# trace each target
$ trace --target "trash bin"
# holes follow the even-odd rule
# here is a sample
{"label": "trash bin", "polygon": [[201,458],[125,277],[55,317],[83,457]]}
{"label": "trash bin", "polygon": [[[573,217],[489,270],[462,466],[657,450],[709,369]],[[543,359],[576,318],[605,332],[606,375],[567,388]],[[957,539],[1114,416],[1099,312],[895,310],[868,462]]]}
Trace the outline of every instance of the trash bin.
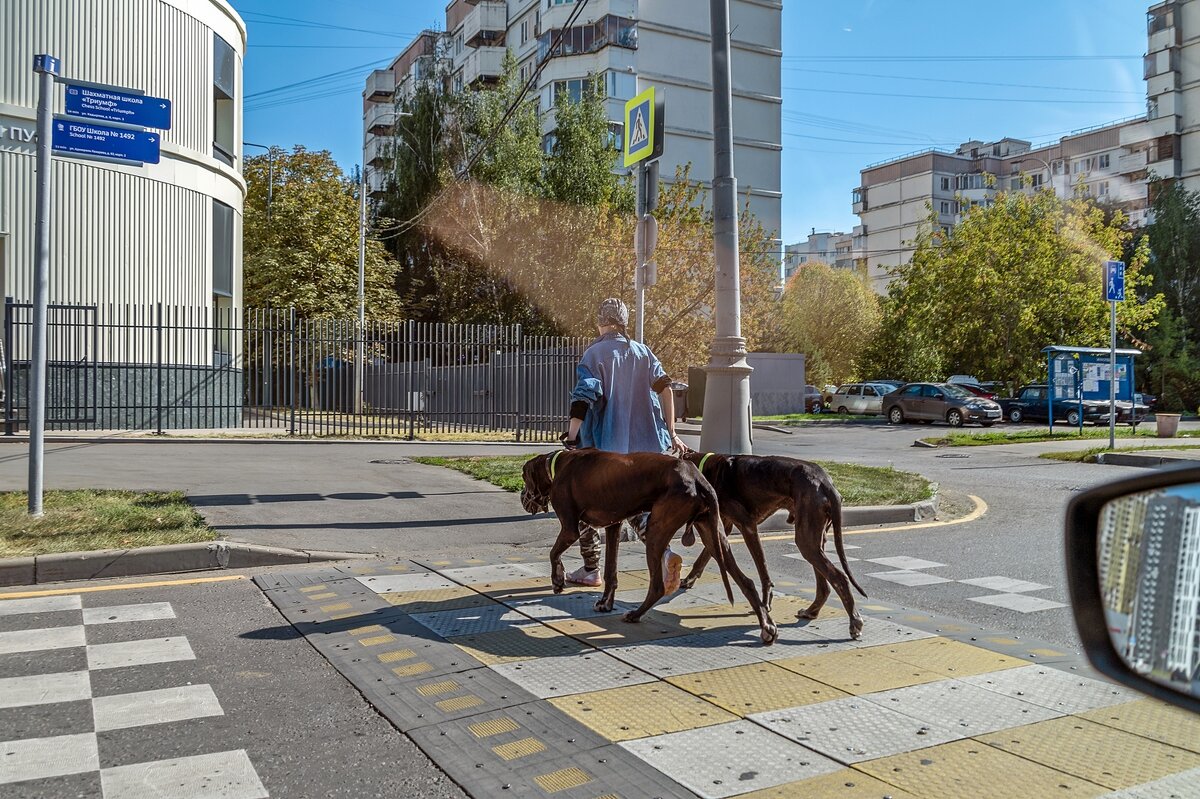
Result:
{"label": "trash bin", "polygon": [[673,381],[671,386],[673,397],[675,421],[686,421],[688,414],[687,400],[688,384],[676,381]]}
{"label": "trash bin", "polygon": [[1172,438],[1176,437],[1181,414],[1157,413],[1155,417],[1156,419],[1156,429],[1157,437],[1162,438]]}

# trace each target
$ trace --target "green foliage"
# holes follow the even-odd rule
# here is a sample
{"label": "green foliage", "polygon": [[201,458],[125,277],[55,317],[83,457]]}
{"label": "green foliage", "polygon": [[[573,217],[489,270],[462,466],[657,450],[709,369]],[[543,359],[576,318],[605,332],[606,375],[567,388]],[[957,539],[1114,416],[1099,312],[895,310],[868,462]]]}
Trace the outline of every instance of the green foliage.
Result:
{"label": "green foliage", "polygon": [[[248,185],[243,234],[244,262],[244,300],[246,307],[295,307],[300,318],[309,319],[355,316],[357,308],[359,225],[358,185],[346,178],[327,151],[312,152],[299,145],[290,152],[274,150],[274,182],[268,215],[268,183],[271,178],[269,155],[246,157],[244,173]],[[394,318],[399,310],[394,283],[397,265],[378,242],[368,241],[365,263],[365,293],[367,312],[374,318]]]}
{"label": "green foliage", "polygon": [[[866,355],[866,372],[907,380],[941,379],[955,372],[1018,384],[1044,377],[1045,359],[1041,348],[1050,345],[1101,346],[1107,344],[1109,307],[1102,294],[1102,262],[1121,252],[1133,234],[1123,229],[1124,219],[1120,213],[1107,222],[1102,211],[1085,199],[1061,200],[1048,190],[1032,194],[1000,193],[991,207],[974,206],[950,233],[944,234],[933,216],[920,229],[912,262],[895,268],[884,306],[884,320]],[[1147,293],[1151,278],[1144,268],[1150,252],[1143,241],[1135,247],[1127,269],[1128,299],[1118,305],[1118,335],[1127,341],[1142,336],[1154,326],[1164,303],[1161,296]]]}
{"label": "green foliage", "polygon": [[835,268],[820,262],[811,262],[801,266],[785,286],[780,313],[780,348],[785,351],[806,353],[805,372],[807,382],[818,385],[830,383],[839,385],[866,377],[861,368],[861,360],[866,347],[878,329],[881,319],[879,297],[856,271]]}

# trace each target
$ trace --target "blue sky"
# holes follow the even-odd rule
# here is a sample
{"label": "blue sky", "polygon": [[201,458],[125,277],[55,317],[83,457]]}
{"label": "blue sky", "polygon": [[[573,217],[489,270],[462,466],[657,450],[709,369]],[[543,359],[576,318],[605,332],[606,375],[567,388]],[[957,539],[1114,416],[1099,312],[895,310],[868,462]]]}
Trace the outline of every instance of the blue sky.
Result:
{"label": "blue sky", "polygon": [[[790,243],[806,236],[810,228],[848,231],[856,222],[849,200],[862,166],[929,147],[951,148],[968,139],[993,140],[1007,135],[1041,144],[1068,132],[1137,114],[1145,108],[1140,56],[1146,50],[1145,1],[1129,0],[1014,0],[1002,6],[976,6],[955,0],[786,0],[784,10],[783,239]],[[328,149],[347,170],[361,160],[361,87],[368,70],[385,65],[421,28],[444,25],[444,0],[291,0],[231,0],[248,21],[249,48],[245,64],[245,139],[256,143]],[[700,13],[708,13],[704,0],[692,0]],[[316,78],[321,80],[288,89],[280,88]]]}

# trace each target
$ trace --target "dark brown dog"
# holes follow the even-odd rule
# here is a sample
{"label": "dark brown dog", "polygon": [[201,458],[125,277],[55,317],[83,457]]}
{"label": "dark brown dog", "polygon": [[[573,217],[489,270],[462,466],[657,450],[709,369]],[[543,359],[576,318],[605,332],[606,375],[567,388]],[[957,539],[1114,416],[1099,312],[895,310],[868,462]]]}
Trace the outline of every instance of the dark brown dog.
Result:
{"label": "dark brown dog", "polygon": [[693,464],[667,455],[651,453],[620,454],[585,448],[537,456],[524,463],[521,503],[529,513],[544,512],[551,503],[562,527],[551,552],[552,582],[556,594],[565,588],[565,575],[561,555],[578,540],[580,524],[606,529],[603,594],[595,609],[611,612],[617,585],[617,555],[620,521],[645,512],[650,514],[644,541],[651,586],[641,607],[624,615],[626,621],[635,622],[665,594],[662,557],[674,533],[685,526],[698,532],[706,551],[717,561],[729,600],[734,602],[729,579],[731,575],[751,605],[759,621],[762,641],[769,646],[777,637],[777,629],[757,595],[752,581],[739,569],[727,539],[720,529],[717,494]]}
{"label": "dark brown dog", "polygon": [[[842,511],[840,494],[823,468],[813,463],[780,456],[727,455],[690,453],[683,457],[699,466],[703,460],[702,474],[716,490],[726,537],[734,526],[742,533],[761,579],[763,591],[762,602],[769,611],[772,587],[758,533],[758,525],[779,510],[786,509],[795,527],[795,543],[801,554],[813,566],[817,587],[816,597],[809,607],[797,614],[799,618],[815,619],[829,596],[831,583],[850,618],[850,634],[855,640],[862,637],[863,621],[856,609],[850,583],[866,598],[866,593],[853,578],[847,563],[842,540],[841,521]],[[689,589],[703,571],[709,557],[703,551],[688,576],[680,584]],[[842,571],[824,553],[825,534],[831,528]]]}

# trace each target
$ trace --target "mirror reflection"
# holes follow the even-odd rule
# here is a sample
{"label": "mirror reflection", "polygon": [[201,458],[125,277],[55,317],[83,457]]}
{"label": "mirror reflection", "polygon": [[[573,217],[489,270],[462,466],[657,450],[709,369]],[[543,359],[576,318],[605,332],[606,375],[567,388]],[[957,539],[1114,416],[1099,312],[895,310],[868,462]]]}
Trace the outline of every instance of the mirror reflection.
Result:
{"label": "mirror reflection", "polygon": [[1200,483],[1127,495],[1107,504],[1101,513],[1098,550],[1101,590],[1110,634],[1117,652],[1137,672],[1179,691],[1200,697]]}

